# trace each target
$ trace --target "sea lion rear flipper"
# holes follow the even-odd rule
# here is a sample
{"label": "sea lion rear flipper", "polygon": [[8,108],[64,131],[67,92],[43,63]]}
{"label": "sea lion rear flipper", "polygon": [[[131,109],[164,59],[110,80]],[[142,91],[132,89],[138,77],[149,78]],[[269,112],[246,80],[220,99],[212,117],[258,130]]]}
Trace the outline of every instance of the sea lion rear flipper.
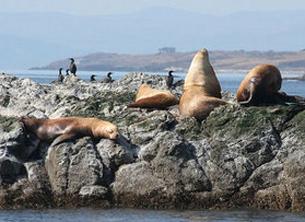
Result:
{"label": "sea lion rear flipper", "polygon": [[67,134],[63,134],[59,136],[51,143],[50,147],[56,146],[64,142],[72,139],[75,138],[75,134],[71,133],[65,133]]}

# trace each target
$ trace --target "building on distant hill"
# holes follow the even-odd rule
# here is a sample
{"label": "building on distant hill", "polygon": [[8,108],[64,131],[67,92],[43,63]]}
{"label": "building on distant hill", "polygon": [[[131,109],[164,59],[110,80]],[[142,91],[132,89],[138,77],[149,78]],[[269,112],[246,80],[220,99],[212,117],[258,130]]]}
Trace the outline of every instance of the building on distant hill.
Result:
{"label": "building on distant hill", "polygon": [[162,54],[166,54],[175,53],[176,52],[176,48],[174,47],[162,47],[164,48],[159,48],[159,53]]}

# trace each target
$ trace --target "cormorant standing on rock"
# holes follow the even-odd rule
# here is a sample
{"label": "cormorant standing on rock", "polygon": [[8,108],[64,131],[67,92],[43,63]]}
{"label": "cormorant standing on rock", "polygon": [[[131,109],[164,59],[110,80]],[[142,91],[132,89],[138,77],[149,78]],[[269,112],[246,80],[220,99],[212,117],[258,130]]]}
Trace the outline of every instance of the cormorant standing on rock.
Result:
{"label": "cormorant standing on rock", "polygon": [[69,76],[69,69],[66,69],[66,76]]}
{"label": "cormorant standing on rock", "polygon": [[168,72],[168,75],[166,79],[166,84],[169,89],[171,89],[173,85],[174,79],[173,75],[171,74],[175,71],[171,70]]}
{"label": "cormorant standing on rock", "polygon": [[64,75],[62,73],[63,68],[60,68],[59,71],[58,78],[58,82],[61,82],[62,83],[64,79]]}
{"label": "cormorant standing on rock", "polygon": [[95,82],[96,81],[95,77],[97,76],[95,75],[91,75],[90,80],[90,82]]}
{"label": "cormorant standing on rock", "polygon": [[70,62],[69,68],[70,72],[75,76],[76,76],[77,68],[77,67],[73,58],[70,58],[71,64]]}
{"label": "cormorant standing on rock", "polygon": [[114,81],[111,76],[112,74],[112,72],[108,72],[107,76],[103,81],[103,83],[110,83]]}

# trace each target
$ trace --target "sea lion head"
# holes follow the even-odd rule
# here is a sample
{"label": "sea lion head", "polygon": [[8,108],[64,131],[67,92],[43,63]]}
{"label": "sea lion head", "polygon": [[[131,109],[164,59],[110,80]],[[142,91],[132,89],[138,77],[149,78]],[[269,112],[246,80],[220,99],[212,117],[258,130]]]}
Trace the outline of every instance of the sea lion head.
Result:
{"label": "sea lion head", "polygon": [[108,133],[109,139],[116,140],[119,135],[118,131],[116,126],[113,128],[107,128],[106,131]]}
{"label": "sea lion head", "polygon": [[24,130],[30,132],[34,132],[38,127],[38,122],[39,120],[35,118],[24,116],[22,117],[20,117],[19,121],[23,129]]}
{"label": "sea lion head", "polygon": [[205,66],[210,66],[209,55],[208,50],[204,48],[200,50],[199,50],[194,57],[191,64],[190,69],[196,69],[200,70],[204,69]]}
{"label": "sea lion head", "polygon": [[107,138],[112,140],[116,140],[118,138],[119,134],[117,126],[109,122],[105,121],[104,120],[103,124],[102,124],[97,128],[96,133],[95,131],[96,136],[103,138]]}
{"label": "sea lion head", "polygon": [[198,87],[201,88],[202,92],[206,94],[208,96],[213,96],[219,98],[221,98],[221,88],[212,66],[210,63],[209,59],[209,55],[207,49],[202,49],[197,52],[192,61],[185,79],[184,87],[184,91],[190,88]]}

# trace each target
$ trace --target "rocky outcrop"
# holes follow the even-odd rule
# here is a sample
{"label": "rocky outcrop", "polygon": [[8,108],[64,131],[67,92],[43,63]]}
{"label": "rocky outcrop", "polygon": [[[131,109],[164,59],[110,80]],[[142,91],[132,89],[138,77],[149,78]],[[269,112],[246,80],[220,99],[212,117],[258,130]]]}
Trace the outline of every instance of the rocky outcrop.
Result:
{"label": "rocky outcrop", "polygon": [[[305,106],[279,106],[241,107],[233,103],[233,96],[228,93],[223,94],[226,100],[230,100],[232,104],[216,108],[205,121],[199,122],[192,118],[181,118],[176,107],[165,110],[128,109],[126,105],[132,101],[138,87],[143,82],[150,82],[155,88],[166,89],[165,78],[160,76],[151,76],[134,73],[110,84],[100,83],[89,83],[76,79],[66,79],[64,84],[40,85],[28,79],[19,79],[6,75],[0,76],[0,133],[0,208],[76,207],[81,206],[159,208],[163,209],[176,208],[187,208],[191,209],[247,207],[301,211],[305,208],[304,170],[305,166]],[[106,139],[97,140],[87,137],[49,147],[50,144],[39,142],[34,135],[27,135],[18,121],[18,116],[29,115],[38,117],[83,116],[93,116],[113,122],[118,126],[121,135],[117,143]],[[181,85],[172,92],[178,96],[181,95]]]}

